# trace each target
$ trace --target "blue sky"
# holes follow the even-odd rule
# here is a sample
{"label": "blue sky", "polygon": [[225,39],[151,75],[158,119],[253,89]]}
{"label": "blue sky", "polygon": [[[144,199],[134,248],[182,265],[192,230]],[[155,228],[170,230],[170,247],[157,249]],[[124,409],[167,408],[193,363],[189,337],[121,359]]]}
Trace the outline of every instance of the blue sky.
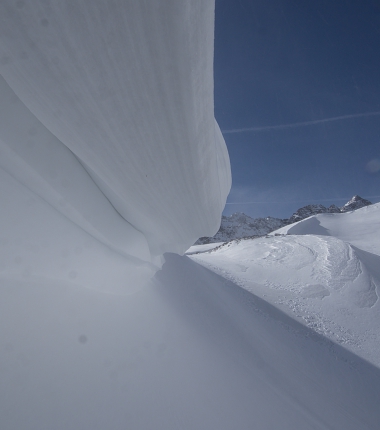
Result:
{"label": "blue sky", "polygon": [[233,185],[224,214],[243,212],[255,217],[264,216],[289,217],[298,207],[311,203],[343,205],[355,193],[376,202],[380,201],[380,3],[376,0],[242,0],[216,0],[215,49],[215,115],[224,134],[231,160]]}

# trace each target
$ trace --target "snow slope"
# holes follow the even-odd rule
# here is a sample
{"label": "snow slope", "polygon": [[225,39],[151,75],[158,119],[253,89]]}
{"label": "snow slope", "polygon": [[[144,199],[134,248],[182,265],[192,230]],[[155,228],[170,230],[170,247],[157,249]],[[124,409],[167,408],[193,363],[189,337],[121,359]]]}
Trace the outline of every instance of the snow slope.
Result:
{"label": "snow slope", "polygon": [[76,429],[85,430],[158,429],[167,430],[246,429],[257,428],[261,430],[284,429],[377,429],[380,416],[380,373],[379,369],[301,325],[271,305],[185,257],[169,255],[162,271],[143,288],[130,295],[116,295],[53,282],[2,281],[0,308],[0,325],[8,329],[0,331],[1,370],[0,399],[0,423],[2,429]]}
{"label": "snow slope", "polygon": [[252,293],[261,297],[320,334],[346,347],[355,353],[379,366],[380,362],[380,319],[379,315],[380,261],[380,203],[344,214],[320,214],[280,229],[265,238],[235,241],[230,242],[211,252],[193,255],[193,259],[236,283]]}

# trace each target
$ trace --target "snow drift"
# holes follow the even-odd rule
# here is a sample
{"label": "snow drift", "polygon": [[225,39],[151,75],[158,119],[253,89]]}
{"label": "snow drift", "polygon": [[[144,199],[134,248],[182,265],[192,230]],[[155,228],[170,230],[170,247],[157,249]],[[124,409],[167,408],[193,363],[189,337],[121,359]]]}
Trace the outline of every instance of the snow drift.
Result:
{"label": "snow drift", "polygon": [[[280,229],[263,238],[232,241],[211,251],[190,255],[193,259],[272,304],[318,333],[346,347],[355,353],[378,366],[380,365],[380,320],[379,316],[380,272],[380,204],[375,204],[355,211],[339,214],[319,214]],[[196,251],[201,252],[202,246],[190,248],[189,255]]]}
{"label": "snow drift", "polygon": [[[2,200],[28,194],[18,206],[13,201],[2,207],[5,229],[10,238],[20,234],[32,213],[26,203],[32,196],[43,216],[37,215],[18,245],[13,241],[15,257],[42,275],[54,276],[57,272],[45,263],[51,259],[51,249],[64,253],[68,245],[65,231],[82,229],[82,239],[76,234],[68,252],[84,246],[83,242],[97,240],[95,247],[105,246],[128,260],[128,264],[151,274],[161,265],[163,253],[168,251],[182,253],[200,236],[215,234],[219,226],[220,218],[230,186],[229,156],[213,112],[213,39],[214,1],[152,0],[143,2],[125,1],[29,2],[6,0],[0,3],[1,24],[0,31],[0,107],[0,142],[2,177]],[[52,241],[52,234],[45,226],[55,224],[54,244],[40,248],[39,254],[24,252],[36,242]],[[93,255],[87,265],[106,267],[101,257]],[[93,275],[84,270],[85,263],[82,267],[82,282]],[[70,263],[66,274],[78,271]],[[58,261],[60,267],[68,262]]]}

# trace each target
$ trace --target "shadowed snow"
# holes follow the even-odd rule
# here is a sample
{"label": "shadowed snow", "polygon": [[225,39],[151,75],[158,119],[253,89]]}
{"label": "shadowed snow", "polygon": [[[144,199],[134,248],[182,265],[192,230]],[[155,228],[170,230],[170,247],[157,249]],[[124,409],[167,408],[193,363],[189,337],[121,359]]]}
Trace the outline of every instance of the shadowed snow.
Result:
{"label": "shadowed snow", "polygon": [[376,429],[379,421],[380,381],[379,370],[353,354],[317,335],[266,302],[184,257],[169,255],[163,269],[150,284],[130,296],[117,296],[56,283],[3,281],[0,305],[0,325],[8,328],[0,333],[2,381],[0,388],[0,420],[2,429],[69,429],[93,430],[150,429],[175,430],[179,428],[200,430],[257,428],[261,430],[284,429]]}

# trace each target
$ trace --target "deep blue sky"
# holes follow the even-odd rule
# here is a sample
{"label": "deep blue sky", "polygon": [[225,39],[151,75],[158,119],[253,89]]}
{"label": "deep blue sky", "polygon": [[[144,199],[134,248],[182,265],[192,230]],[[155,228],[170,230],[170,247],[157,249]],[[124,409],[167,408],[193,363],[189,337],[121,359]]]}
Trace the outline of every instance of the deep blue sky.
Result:
{"label": "deep blue sky", "polygon": [[[215,114],[222,131],[250,128],[269,127],[264,129],[224,134],[231,160],[233,185],[224,214],[240,211],[255,217],[264,216],[289,217],[297,208],[310,203],[335,204],[340,206],[356,193],[375,202],[380,201],[380,1],[373,0],[216,0],[215,49]],[[368,115],[284,128],[278,126],[361,114],[372,113]]]}

